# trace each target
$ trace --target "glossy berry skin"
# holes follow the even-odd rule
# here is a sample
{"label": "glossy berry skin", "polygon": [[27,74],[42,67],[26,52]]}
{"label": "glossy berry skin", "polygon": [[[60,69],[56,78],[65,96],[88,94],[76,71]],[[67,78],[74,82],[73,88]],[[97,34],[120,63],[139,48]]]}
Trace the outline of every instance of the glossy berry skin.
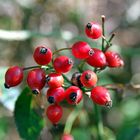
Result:
{"label": "glossy berry skin", "polygon": [[101,37],[102,35],[102,30],[101,26],[97,23],[93,22],[89,22],[86,26],[85,28],[85,32],[88,37],[92,39],[97,39]]}
{"label": "glossy berry skin", "polygon": [[17,66],[13,66],[11,67],[6,71],[5,78],[5,85],[4,83],[6,89],[7,88],[8,88],[16,86],[22,82],[23,78],[23,69]]}
{"label": "glossy berry skin", "polygon": [[73,56],[79,59],[85,59],[89,57],[90,56],[92,56],[93,52],[93,51],[89,45],[88,43],[82,41],[78,41],[80,42],[75,42],[77,43],[73,44],[72,48],[72,52]]}
{"label": "glossy berry skin", "polygon": [[57,88],[62,86],[64,82],[64,79],[62,75],[58,73],[51,73],[46,77],[46,81],[49,87],[52,88]]}
{"label": "glossy berry skin", "polygon": [[73,62],[69,57],[65,56],[60,56],[58,57],[54,60],[54,61],[53,65],[55,70],[57,71],[55,72],[61,73],[65,73],[71,70],[72,66],[73,66]]}
{"label": "glossy berry skin", "polygon": [[63,134],[61,138],[61,140],[74,140],[74,137],[72,135],[68,134]]}
{"label": "glossy berry skin", "polygon": [[58,123],[62,117],[63,111],[61,106],[56,104],[55,104],[48,106],[48,107],[46,111],[46,114],[48,118],[54,125],[58,124]]}
{"label": "glossy berry skin", "polygon": [[119,54],[115,52],[110,51],[106,51],[108,52],[105,52],[105,54],[108,66],[111,67],[120,67],[124,65],[124,63]]}
{"label": "glossy berry skin", "polygon": [[91,90],[91,98],[93,101],[94,102],[97,104],[109,107],[113,106],[112,105],[112,103],[110,95],[108,91],[105,87],[99,86],[96,87]]}
{"label": "glossy berry skin", "polygon": [[94,52],[92,56],[88,57],[86,60],[88,64],[92,66],[98,68],[96,67],[101,68],[102,68],[106,66],[107,62],[106,63],[106,58],[103,52],[100,50],[96,48],[93,48]]}
{"label": "glossy berry skin", "polygon": [[80,88],[79,88],[75,86],[70,86],[72,87],[67,88],[65,92],[66,96],[66,99],[69,104],[74,104],[72,105],[77,104],[82,100],[83,97],[82,94],[83,94]]}
{"label": "glossy berry skin", "polygon": [[81,82],[83,85],[84,86],[88,88],[90,88],[94,86],[95,86],[95,85],[97,82],[97,76],[94,72],[90,70],[87,70],[83,72],[80,78]]}
{"label": "glossy berry skin", "polygon": [[35,50],[33,55],[34,59],[35,60],[37,64],[42,65],[46,65],[51,61],[52,57],[52,53],[50,49],[45,46],[38,46]]}
{"label": "glossy berry skin", "polygon": [[49,88],[46,95],[47,97],[48,102],[52,104],[53,103],[58,103],[64,100],[65,98],[65,92],[63,88],[61,87],[57,88],[52,88],[54,89],[50,88]]}
{"label": "glossy berry skin", "polygon": [[27,76],[27,83],[30,88],[31,88],[33,93],[36,94],[40,93],[40,90],[44,87],[45,83],[45,75],[46,75],[43,69],[41,69],[37,68],[39,69],[34,69],[30,71],[29,72]]}

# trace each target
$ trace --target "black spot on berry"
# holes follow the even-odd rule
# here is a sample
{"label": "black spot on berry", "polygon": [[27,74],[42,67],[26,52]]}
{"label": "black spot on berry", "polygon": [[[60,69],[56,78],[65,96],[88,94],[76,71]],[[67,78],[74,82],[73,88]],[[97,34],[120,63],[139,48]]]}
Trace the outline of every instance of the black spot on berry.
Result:
{"label": "black spot on berry", "polygon": [[47,48],[41,48],[40,51],[41,54],[46,54],[47,50],[48,52]]}
{"label": "black spot on berry", "polygon": [[88,74],[85,75],[85,79],[88,80],[91,78],[91,74],[86,73]]}
{"label": "black spot on berry", "polygon": [[69,97],[70,97],[70,98],[74,103],[76,101],[77,95],[75,92],[72,92]]}
{"label": "black spot on berry", "polygon": [[9,86],[5,83],[4,82],[4,87],[8,89],[9,88],[11,87]]}
{"label": "black spot on berry", "polygon": [[39,90],[37,89],[33,90],[32,89],[32,93],[36,95],[39,94]]}
{"label": "black spot on berry", "polygon": [[54,97],[50,96],[49,98],[48,96],[48,102],[51,104],[55,102]]}
{"label": "black spot on berry", "polygon": [[85,26],[89,29],[91,29],[92,25],[93,24],[89,23]]}

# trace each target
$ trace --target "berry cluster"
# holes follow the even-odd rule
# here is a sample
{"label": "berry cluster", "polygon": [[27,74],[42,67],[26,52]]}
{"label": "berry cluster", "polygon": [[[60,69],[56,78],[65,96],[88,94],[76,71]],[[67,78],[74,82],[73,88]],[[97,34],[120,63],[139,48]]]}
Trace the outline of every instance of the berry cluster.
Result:
{"label": "berry cluster", "polygon": [[[106,68],[107,67],[113,68],[120,67],[124,65],[123,61],[118,53],[112,51],[108,51],[108,49],[111,45],[111,38],[108,42],[105,38],[101,27],[98,23],[94,22],[89,22],[85,27],[85,32],[87,36],[92,39],[99,39],[101,36],[104,42],[105,41],[107,45],[103,46],[102,50],[95,48],[91,48],[89,44],[83,41],[79,41],[73,44],[71,48],[65,48],[70,50],[72,55],[77,59],[79,59],[85,63],[89,64],[90,66],[94,67],[94,71],[89,69],[76,72],[72,74],[71,80],[69,80],[70,86],[66,86],[65,81],[65,75],[63,74],[69,72],[73,67],[74,63],[72,59],[67,56],[59,56],[55,58],[54,55],[55,53],[65,49],[64,48],[56,51],[57,52],[52,52],[48,47],[44,46],[37,46],[34,52],[33,57],[38,66],[33,67],[23,68],[16,66],[10,67],[7,71],[5,75],[5,87],[8,88],[16,86],[22,82],[24,73],[23,75],[24,70],[30,69],[27,75],[27,83],[31,90],[33,94],[40,94],[43,87],[47,85],[48,89],[46,93],[46,97],[48,101],[51,105],[48,106],[46,110],[46,114],[48,118],[52,123],[56,125],[60,120],[62,116],[63,112],[62,108],[59,103],[65,100],[72,105],[77,105],[83,99],[83,95],[86,91],[90,92],[90,97],[93,102],[100,105],[110,107],[112,103],[110,95],[108,89],[102,86],[97,86],[98,79],[97,72]],[[67,134],[63,136],[62,140],[67,140],[70,136]],[[68,139],[73,139],[72,137]]]}

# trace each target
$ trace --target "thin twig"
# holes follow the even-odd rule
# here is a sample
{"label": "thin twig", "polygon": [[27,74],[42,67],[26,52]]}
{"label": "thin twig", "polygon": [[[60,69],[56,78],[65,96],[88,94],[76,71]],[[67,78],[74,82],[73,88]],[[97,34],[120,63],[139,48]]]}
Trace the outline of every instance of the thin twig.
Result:
{"label": "thin twig", "polygon": [[66,75],[62,74],[63,78],[70,84],[73,84],[71,82]]}
{"label": "thin twig", "polygon": [[111,43],[112,39],[115,37],[115,33],[113,33],[110,38],[107,42],[107,44],[105,48],[104,47],[104,52],[106,52],[112,44]]}
{"label": "thin twig", "polygon": [[41,66],[32,66],[28,67],[24,67],[23,69],[24,71],[27,70],[37,68],[41,68]]}
{"label": "thin twig", "polygon": [[71,50],[73,48],[63,48],[58,50],[57,50],[53,52],[53,56],[54,55],[59,52],[65,50]]}
{"label": "thin twig", "polygon": [[83,106],[83,102],[82,102],[75,107],[75,108],[70,114],[67,119],[66,123],[65,124],[64,133],[66,134],[70,134],[72,127],[74,122],[78,116]]}
{"label": "thin twig", "polygon": [[[105,26],[104,28],[105,24],[105,16],[103,15],[101,16],[102,20],[102,35],[105,36]],[[102,38],[102,52],[104,49],[104,38]]]}
{"label": "thin twig", "polygon": [[101,109],[100,106],[99,106],[96,104],[94,104],[95,117],[96,121],[97,133],[98,140],[103,140],[103,133],[104,133],[103,129],[103,125],[101,113]]}

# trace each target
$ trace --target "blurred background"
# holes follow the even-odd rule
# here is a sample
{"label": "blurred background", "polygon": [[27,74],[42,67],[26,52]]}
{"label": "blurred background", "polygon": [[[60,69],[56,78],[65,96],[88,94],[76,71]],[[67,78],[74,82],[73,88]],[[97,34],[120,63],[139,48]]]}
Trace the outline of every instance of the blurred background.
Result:
{"label": "blurred background", "polygon": [[[23,88],[24,84],[12,89],[5,89],[3,85],[4,81],[4,74],[7,68],[12,65],[27,66],[36,65],[32,57],[33,50],[38,44],[46,45],[53,50],[60,48],[69,47],[76,41],[81,40],[85,40],[93,47],[100,46],[101,40],[97,41],[93,41],[85,36],[84,31],[85,25],[90,21],[96,21],[101,23],[101,15],[105,15],[106,19],[105,28],[107,37],[109,37],[112,32],[116,32],[116,36],[113,40],[113,46],[111,49],[121,54],[125,62],[124,68],[118,69],[108,69],[99,75],[100,80],[100,84],[121,83],[128,84],[132,83],[133,84],[140,85],[140,0],[66,0],[0,0],[0,140],[19,140],[21,139],[16,129],[13,116],[14,105],[15,101]],[[116,97],[116,93],[112,91],[113,101],[113,106],[110,110],[102,109],[105,134],[105,140],[140,140],[140,111],[139,107],[140,103],[140,90],[131,88],[123,88],[123,98],[119,96]],[[86,103],[87,112],[83,111],[83,117],[84,123],[75,124],[72,133],[76,140],[90,140],[94,139],[96,140],[94,122],[94,116],[97,114],[91,113],[92,103]],[[72,57],[68,52],[63,52],[60,54],[66,54]],[[122,91],[117,93],[122,95]],[[78,63],[75,59],[75,63]]]}

